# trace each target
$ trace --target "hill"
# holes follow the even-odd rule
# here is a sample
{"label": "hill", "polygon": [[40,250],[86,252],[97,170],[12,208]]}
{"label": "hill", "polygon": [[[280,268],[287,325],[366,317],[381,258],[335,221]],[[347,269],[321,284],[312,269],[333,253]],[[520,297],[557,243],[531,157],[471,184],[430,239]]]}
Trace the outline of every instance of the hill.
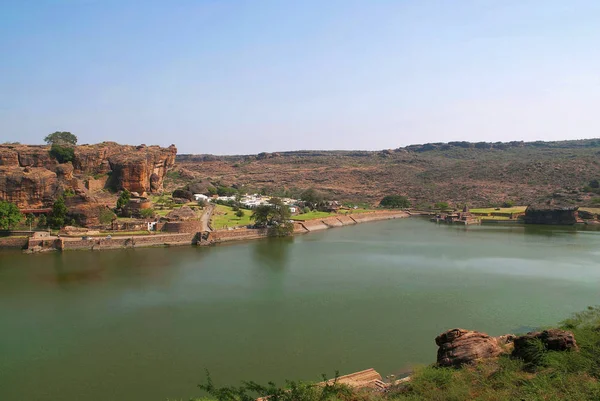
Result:
{"label": "hill", "polygon": [[600,139],[574,141],[486,143],[455,142],[414,145],[391,150],[375,151],[300,151],[227,156],[181,154],[176,157],[175,173],[167,183],[171,189],[193,181],[242,188],[252,191],[264,190],[269,193],[296,195],[304,189],[314,187],[325,191],[338,200],[353,202],[367,202],[375,204],[384,196],[390,194],[407,195],[415,206],[423,206],[442,201],[460,205],[468,203],[474,206],[488,206],[510,201],[516,204],[526,204],[554,198],[566,203],[592,205],[597,197],[582,190],[590,181],[600,178]]}

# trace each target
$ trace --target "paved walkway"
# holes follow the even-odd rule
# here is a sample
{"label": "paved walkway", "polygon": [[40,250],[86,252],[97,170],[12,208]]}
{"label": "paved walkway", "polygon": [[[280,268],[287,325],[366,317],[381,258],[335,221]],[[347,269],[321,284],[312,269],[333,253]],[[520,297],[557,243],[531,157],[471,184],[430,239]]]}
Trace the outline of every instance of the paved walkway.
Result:
{"label": "paved walkway", "polygon": [[201,224],[201,228],[204,232],[208,231],[212,231],[210,228],[209,224],[214,210],[214,204],[209,203],[205,208],[202,216],[200,220]]}

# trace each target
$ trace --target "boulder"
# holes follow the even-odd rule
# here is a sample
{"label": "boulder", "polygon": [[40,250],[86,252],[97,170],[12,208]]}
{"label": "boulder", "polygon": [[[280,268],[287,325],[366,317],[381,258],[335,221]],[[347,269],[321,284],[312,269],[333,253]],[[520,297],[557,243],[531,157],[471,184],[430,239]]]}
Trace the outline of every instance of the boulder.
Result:
{"label": "boulder", "polygon": [[472,363],[478,360],[486,358],[493,358],[505,353],[509,352],[514,336],[508,335],[497,337],[492,337],[484,333],[457,328],[446,331],[434,339],[438,345],[437,360],[437,365],[447,367],[452,366],[456,367]]}
{"label": "boulder", "polygon": [[572,332],[558,329],[550,329],[539,332],[530,332],[525,335],[516,337],[514,340],[514,345],[513,356],[522,357],[526,351],[527,345],[530,341],[540,340],[546,350],[555,351],[564,351],[579,350],[576,341]]}

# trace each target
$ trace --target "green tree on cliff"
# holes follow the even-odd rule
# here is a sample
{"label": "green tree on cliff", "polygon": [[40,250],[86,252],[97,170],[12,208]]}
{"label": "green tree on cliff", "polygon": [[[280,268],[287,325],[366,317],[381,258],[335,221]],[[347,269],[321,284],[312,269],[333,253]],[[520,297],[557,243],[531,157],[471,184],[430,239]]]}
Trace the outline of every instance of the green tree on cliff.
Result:
{"label": "green tree on cliff", "polygon": [[43,140],[48,144],[55,145],[68,146],[72,146],[76,145],[78,140],[76,136],[69,132],[61,132],[57,131],[53,133],[46,136]]}
{"label": "green tree on cliff", "polygon": [[0,201],[0,229],[6,230],[10,229],[20,222],[23,216],[20,212],[19,208],[13,203],[5,201]]}
{"label": "green tree on cliff", "polygon": [[121,193],[117,201],[116,205],[116,209],[121,210],[127,205],[131,197],[131,192],[126,189],[124,189]]}
{"label": "green tree on cliff", "polygon": [[63,196],[59,196],[55,201],[53,205],[52,211],[49,216],[47,220],[49,226],[53,228],[58,229],[64,226],[66,221],[68,210],[65,203]]}

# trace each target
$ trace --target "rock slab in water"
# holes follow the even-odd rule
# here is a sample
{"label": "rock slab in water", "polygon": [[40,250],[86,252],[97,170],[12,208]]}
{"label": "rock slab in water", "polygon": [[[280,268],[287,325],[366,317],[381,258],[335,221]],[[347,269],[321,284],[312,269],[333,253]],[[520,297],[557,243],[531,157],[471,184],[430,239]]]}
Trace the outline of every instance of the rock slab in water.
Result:
{"label": "rock slab in water", "polygon": [[508,352],[514,337],[513,335],[508,335],[497,337],[492,337],[484,333],[457,328],[446,331],[434,339],[438,345],[437,362],[438,366],[454,366],[456,367],[475,362],[477,360],[487,358],[493,358]]}

